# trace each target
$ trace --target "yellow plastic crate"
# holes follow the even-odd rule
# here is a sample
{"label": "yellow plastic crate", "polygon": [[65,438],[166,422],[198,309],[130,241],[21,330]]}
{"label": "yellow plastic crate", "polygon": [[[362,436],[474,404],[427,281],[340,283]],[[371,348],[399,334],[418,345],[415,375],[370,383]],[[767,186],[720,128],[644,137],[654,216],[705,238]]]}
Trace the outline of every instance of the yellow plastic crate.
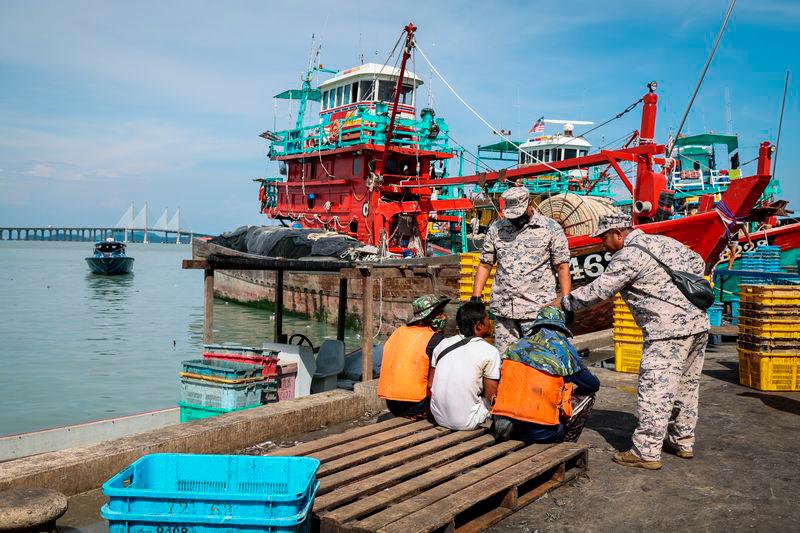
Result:
{"label": "yellow plastic crate", "polygon": [[800,317],[785,319],[765,319],[747,316],[740,316],[739,325],[747,327],[754,330],[772,333],[787,332],[794,332],[800,330]]}
{"label": "yellow plastic crate", "polygon": [[638,373],[641,362],[643,348],[641,342],[623,341],[615,341],[615,368],[617,372]]}
{"label": "yellow plastic crate", "polygon": [[800,324],[796,324],[793,329],[785,328],[775,329],[768,322],[766,326],[757,327],[755,326],[746,325],[739,323],[739,334],[767,339],[800,339]]}
{"label": "yellow plastic crate", "polygon": [[[459,297],[463,301],[469,300],[472,296],[472,292],[475,276],[479,262],[479,252],[461,254],[460,259]],[[490,298],[493,282],[496,271],[495,266],[490,273],[481,295],[482,299],[487,300]]]}
{"label": "yellow plastic crate", "polygon": [[638,342],[643,342],[643,332],[638,326],[620,325],[615,323],[614,327],[612,331],[614,340]]}
{"label": "yellow plastic crate", "polygon": [[740,294],[753,294],[768,297],[783,298],[800,299],[800,286],[788,285],[740,285]]}
{"label": "yellow plastic crate", "polygon": [[800,306],[800,287],[780,285],[740,285],[740,298],[742,302],[770,306],[787,306],[791,307]]}
{"label": "yellow plastic crate", "polygon": [[741,348],[739,348],[739,375],[741,384],[756,389],[766,391],[800,391],[800,354],[772,354],[766,355]]}

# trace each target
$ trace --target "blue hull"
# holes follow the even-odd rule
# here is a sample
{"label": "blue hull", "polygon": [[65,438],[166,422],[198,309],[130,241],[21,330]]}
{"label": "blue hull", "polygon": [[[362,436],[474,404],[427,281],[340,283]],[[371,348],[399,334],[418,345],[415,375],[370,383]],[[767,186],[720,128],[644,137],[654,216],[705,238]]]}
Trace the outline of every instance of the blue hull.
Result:
{"label": "blue hull", "polygon": [[92,272],[96,274],[107,275],[116,275],[129,274],[133,269],[134,258],[130,257],[87,257],[86,260]]}

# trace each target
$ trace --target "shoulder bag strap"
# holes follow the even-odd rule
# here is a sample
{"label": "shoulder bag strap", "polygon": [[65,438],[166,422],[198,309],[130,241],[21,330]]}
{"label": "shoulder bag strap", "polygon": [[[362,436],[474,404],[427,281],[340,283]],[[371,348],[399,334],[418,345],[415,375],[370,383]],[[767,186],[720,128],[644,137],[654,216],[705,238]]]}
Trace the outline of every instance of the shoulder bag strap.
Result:
{"label": "shoulder bag strap", "polygon": [[668,266],[660,260],[651,252],[643,246],[635,244],[630,244],[629,247],[636,248],[644,252],[649,256],[656,261],[659,266],[672,278],[674,277],[673,270]]}
{"label": "shoulder bag strap", "polygon": [[475,336],[470,336],[472,337],[467,337],[449,346],[442,351],[435,360],[437,365],[441,361],[444,356],[469,343]]}

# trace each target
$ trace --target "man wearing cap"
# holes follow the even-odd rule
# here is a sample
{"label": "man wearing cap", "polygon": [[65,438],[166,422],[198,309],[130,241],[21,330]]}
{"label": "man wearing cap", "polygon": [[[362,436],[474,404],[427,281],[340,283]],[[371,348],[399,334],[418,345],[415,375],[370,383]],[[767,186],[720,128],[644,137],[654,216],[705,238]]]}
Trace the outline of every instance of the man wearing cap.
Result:
{"label": "man wearing cap", "polygon": [[386,401],[388,409],[396,416],[418,420],[427,418],[430,413],[430,406],[431,366],[430,362],[433,351],[444,337],[443,333],[447,320],[444,310],[450,300],[430,294],[417,298],[412,304],[413,317],[405,326],[398,327],[391,335],[384,346],[378,388],[378,396]]}
{"label": "man wearing cap", "polygon": [[557,307],[548,306],[541,309],[533,325],[533,333],[511,344],[503,355],[500,384],[493,409],[495,438],[499,441],[509,437],[528,443],[550,443],[567,441],[576,442],[590,414],[596,393],[600,386],[599,380],[586,368],[569,338],[573,335],[566,325],[565,313]]}
{"label": "man wearing cap", "polygon": [[560,296],[568,294],[571,287],[571,277],[569,269],[570,254],[564,231],[558,223],[538,213],[530,201],[530,195],[526,187],[512,187],[502,194],[503,206],[503,216],[490,227],[485,238],[473,288],[473,299],[480,298],[493,265],[498,264],[491,293],[490,310],[495,318],[494,344],[501,353],[513,342],[526,334],[540,309],[557,296],[556,283],[557,277]]}
{"label": "man wearing cap", "polygon": [[656,470],[661,468],[661,448],[687,460],[693,457],[694,434],[698,413],[698,392],[709,328],[706,312],[693,305],[681,292],[655,257],[672,269],[702,275],[706,265],[699,255],[672,238],[659,235],[649,235],[633,227],[630,217],[619,212],[601,218],[598,229],[593,236],[602,238],[604,247],[614,254],[604,273],[591,283],[575,290],[561,300],[562,307],[569,312],[594,305],[619,293],[630,309],[636,322],[643,330],[644,339],[637,398],[638,425],[633,435],[633,447],[628,451],[615,453],[613,460],[622,465]]}

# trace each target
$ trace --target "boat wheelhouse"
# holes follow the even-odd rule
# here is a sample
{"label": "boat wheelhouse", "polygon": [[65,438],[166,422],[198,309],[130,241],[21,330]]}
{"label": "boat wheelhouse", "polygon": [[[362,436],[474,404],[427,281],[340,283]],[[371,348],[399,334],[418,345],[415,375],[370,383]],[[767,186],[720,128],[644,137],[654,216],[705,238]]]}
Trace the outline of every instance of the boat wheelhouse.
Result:
{"label": "boat wheelhouse", "polygon": [[[321,93],[321,106],[320,115],[323,121],[343,118],[359,108],[375,110],[378,101],[391,105],[395,88],[400,75],[400,68],[385,66],[374,63],[367,63],[338,73],[332,78],[321,83],[318,88]],[[423,84],[423,80],[411,72],[404,72],[397,107],[399,117],[407,119],[415,119],[415,109],[416,89]]]}
{"label": "boat wheelhouse", "polygon": [[[719,201],[723,192],[727,189],[732,181],[742,177],[739,152],[738,139],[737,135],[727,134],[702,133],[694,135],[682,136],[675,141],[671,154],[672,160],[671,172],[668,173],[668,188],[675,191],[676,213],[685,215],[699,207],[702,197],[713,198],[714,203]],[[780,184],[774,177],[764,192],[764,197],[774,196],[780,193]]]}
{"label": "boat wheelhouse", "polygon": [[301,96],[300,108],[304,113],[306,100],[320,101],[321,105],[318,124],[304,125],[301,113],[294,129],[264,133],[260,136],[270,141],[269,158],[282,163],[281,172],[285,177],[263,179],[262,212],[275,219],[297,223],[307,228],[321,228],[345,234],[389,252],[406,255],[425,255],[428,221],[436,210],[471,208],[471,204],[467,199],[438,200],[433,186],[416,186],[405,183],[409,180],[428,180],[447,176],[447,160],[453,157],[447,124],[429,107],[416,114],[416,93],[423,81],[406,67],[415,28],[410,23],[406,28],[407,38],[400,69],[371,63],[338,72],[312,90],[311,80],[315,71],[333,72],[320,67],[308,70],[302,91],[288,91],[276,96],[283,99],[286,93]]}

